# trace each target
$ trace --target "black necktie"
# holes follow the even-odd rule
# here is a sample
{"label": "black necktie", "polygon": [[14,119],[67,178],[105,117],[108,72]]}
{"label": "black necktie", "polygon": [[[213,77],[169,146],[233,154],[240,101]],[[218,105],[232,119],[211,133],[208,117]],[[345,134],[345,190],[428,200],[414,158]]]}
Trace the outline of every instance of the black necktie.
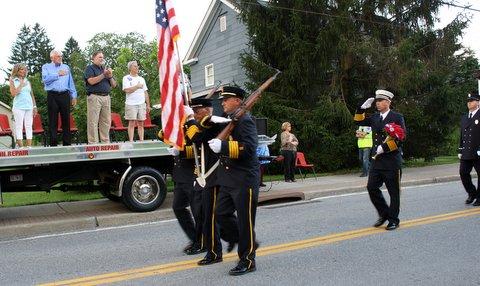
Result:
{"label": "black necktie", "polygon": [[469,119],[471,119],[473,114],[471,112],[469,115]]}

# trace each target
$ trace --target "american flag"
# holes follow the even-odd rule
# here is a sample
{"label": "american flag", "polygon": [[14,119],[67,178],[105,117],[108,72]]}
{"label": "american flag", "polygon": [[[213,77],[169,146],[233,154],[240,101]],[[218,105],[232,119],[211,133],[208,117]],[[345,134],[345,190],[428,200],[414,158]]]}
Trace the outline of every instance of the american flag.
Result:
{"label": "american flag", "polygon": [[184,102],[179,86],[179,61],[177,53],[175,51],[175,42],[179,35],[179,29],[176,20],[172,0],[156,0],[156,18],[158,41],[158,56],[159,76],[161,97],[162,113],[162,125],[165,142],[174,146],[179,150],[183,150],[184,142],[183,126],[185,119],[183,106]]}

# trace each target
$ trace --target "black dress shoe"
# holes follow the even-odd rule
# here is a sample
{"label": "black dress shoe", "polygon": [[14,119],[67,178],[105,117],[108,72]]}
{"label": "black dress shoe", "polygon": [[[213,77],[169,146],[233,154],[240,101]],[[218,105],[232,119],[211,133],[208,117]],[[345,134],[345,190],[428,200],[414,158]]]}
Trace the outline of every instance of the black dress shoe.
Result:
{"label": "black dress shoe", "polygon": [[221,257],[213,258],[209,257],[205,257],[205,258],[197,262],[197,264],[201,266],[208,265],[221,262],[223,261],[223,258]]}
{"label": "black dress shoe", "polygon": [[384,229],[389,230],[393,230],[399,227],[399,223],[397,223],[389,222],[386,228]]}
{"label": "black dress shoe", "polygon": [[480,198],[475,199],[477,200],[471,205],[476,206],[480,206]]}
{"label": "black dress shoe", "polygon": [[467,200],[466,198],[465,204],[470,204],[474,201],[476,196],[472,194],[469,194]]}
{"label": "black dress shoe", "polygon": [[380,217],[375,223],[373,226],[375,227],[379,227],[383,225],[387,220],[388,219],[384,218]]}
{"label": "black dress shoe", "polygon": [[197,245],[193,245],[193,246],[189,248],[184,250],[184,253],[188,255],[195,255],[204,252],[206,252],[206,249],[201,247]]}
{"label": "black dress shoe", "polygon": [[242,275],[247,273],[252,272],[256,270],[255,262],[252,262],[249,268],[249,264],[251,263],[245,262],[239,262],[237,266],[233,268],[229,271],[229,275],[236,276]]}

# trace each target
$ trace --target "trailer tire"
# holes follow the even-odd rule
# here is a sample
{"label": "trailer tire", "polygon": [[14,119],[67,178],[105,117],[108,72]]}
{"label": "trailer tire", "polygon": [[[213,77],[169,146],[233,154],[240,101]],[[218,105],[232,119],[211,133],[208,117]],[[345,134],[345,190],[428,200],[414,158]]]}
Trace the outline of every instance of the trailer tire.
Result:
{"label": "trailer tire", "polygon": [[155,210],[162,204],[165,199],[167,191],[165,182],[161,173],[155,169],[150,167],[134,167],[128,174],[123,184],[122,193],[122,199],[127,208],[133,211],[140,212],[146,212]]}

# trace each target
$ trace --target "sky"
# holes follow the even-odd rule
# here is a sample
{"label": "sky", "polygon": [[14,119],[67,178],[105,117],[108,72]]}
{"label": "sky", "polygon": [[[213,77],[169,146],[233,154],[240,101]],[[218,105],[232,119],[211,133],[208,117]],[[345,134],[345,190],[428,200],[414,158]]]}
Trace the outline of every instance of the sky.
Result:
{"label": "sky", "polygon": [[[101,32],[110,32],[124,34],[130,32],[138,32],[146,36],[146,40],[153,40],[156,35],[156,31],[154,19],[154,0],[119,1],[111,0],[84,0],[80,1],[52,0],[21,0],[21,6],[15,1],[8,0],[1,3],[4,14],[0,18],[0,27],[4,27],[0,33],[0,70],[10,68],[8,61],[11,52],[11,48],[23,24],[32,25],[37,22],[46,29],[48,36],[57,49],[63,50],[65,42],[71,35],[77,40],[82,48],[86,47],[86,42],[95,34]],[[186,53],[205,15],[211,0],[174,0],[174,4],[181,35],[178,45],[182,60]],[[480,33],[480,12],[471,12],[471,22],[462,40],[463,44],[473,49],[480,58],[480,42],[477,37]],[[450,7],[441,9],[439,16],[440,22],[436,27],[441,28],[450,22],[463,9]],[[466,5],[473,2],[472,8],[480,9],[480,0],[458,0],[458,5]],[[5,75],[0,75],[1,79]]]}

